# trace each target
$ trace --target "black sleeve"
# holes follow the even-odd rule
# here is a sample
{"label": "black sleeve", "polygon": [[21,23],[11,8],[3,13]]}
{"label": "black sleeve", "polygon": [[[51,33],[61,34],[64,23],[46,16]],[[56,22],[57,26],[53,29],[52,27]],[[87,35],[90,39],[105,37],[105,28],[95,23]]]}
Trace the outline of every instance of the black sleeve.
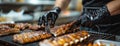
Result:
{"label": "black sleeve", "polygon": [[82,0],[83,2],[83,6],[86,7],[100,7],[108,3],[109,2],[113,0]]}

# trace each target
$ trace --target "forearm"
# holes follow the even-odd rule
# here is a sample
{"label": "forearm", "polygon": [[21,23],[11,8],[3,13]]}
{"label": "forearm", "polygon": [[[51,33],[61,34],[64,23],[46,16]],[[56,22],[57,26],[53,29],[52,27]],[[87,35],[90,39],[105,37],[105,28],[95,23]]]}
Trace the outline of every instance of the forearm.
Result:
{"label": "forearm", "polygon": [[55,5],[55,7],[58,7],[62,9],[62,10],[66,9],[66,8],[70,2],[70,0],[56,0]]}
{"label": "forearm", "polygon": [[112,17],[114,15],[120,14],[120,2],[119,4],[120,0],[114,0],[110,2],[107,4],[107,6],[109,11]]}

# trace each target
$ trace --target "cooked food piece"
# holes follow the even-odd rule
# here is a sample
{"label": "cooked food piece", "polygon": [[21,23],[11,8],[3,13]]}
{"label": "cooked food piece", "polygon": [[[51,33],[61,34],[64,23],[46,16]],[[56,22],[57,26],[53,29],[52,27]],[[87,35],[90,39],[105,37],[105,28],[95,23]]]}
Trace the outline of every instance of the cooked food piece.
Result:
{"label": "cooked food piece", "polygon": [[33,32],[28,32],[20,34],[17,34],[13,36],[13,40],[16,42],[23,44],[36,41],[43,39],[45,39],[51,37],[52,35],[48,33],[41,31],[35,31]]}
{"label": "cooked food piece", "polygon": [[11,33],[16,33],[20,32],[20,30],[16,28],[10,27],[14,25],[15,24],[11,25],[13,24],[0,24],[0,36],[4,35],[13,34]]}
{"label": "cooked food piece", "polygon": [[21,29],[22,30],[27,29],[34,30],[43,29],[45,27],[41,26],[40,26],[36,24],[23,23],[17,23],[16,25],[15,23],[15,28]]}
{"label": "cooked food piece", "polygon": [[55,36],[58,36],[65,33],[66,32],[62,32],[65,30],[61,30],[63,29],[59,26],[57,26],[53,28],[49,31]]}
{"label": "cooked food piece", "polygon": [[6,25],[0,25],[0,29],[10,29],[10,27]]}
{"label": "cooked food piece", "polygon": [[50,32],[55,36],[58,36],[69,32],[73,32],[71,31],[69,31],[69,29],[71,25],[69,24],[64,25],[57,26],[53,28],[52,28]]}
{"label": "cooked food piece", "polygon": [[12,28],[15,26],[15,25],[16,24],[1,24],[4,25],[8,26]]}
{"label": "cooked food piece", "polygon": [[30,25],[28,28],[28,29],[35,30],[43,29],[45,27],[43,26],[38,25],[36,24],[32,24],[34,25]]}
{"label": "cooked food piece", "polygon": [[21,29],[25,29],[25,25],[22,23],[17,23],[15,26],[15,28]]}
{"label": "cooked food piece", "polygon": [[92,44],[91,42],[86,45],[88,46],[93,46],[93,42]]}
{"label": "cooked food piece", "polygon": [[52,28],[50,32],[55,36],[58,36],[66,33],[75,32],[74,28],[73,30],[68,30],[73,26],[71,25],[75,23],[73,21],[72,23],[60,25],[61,26],[56,26],[53,28]]}
{"label": "cooked food piece", "polygon": [[5,35],[13,33],[17,33],[24,30],[34,30],[43,29],[45,27],[41,26],[40,26],[36,24],[23,23],[17,23],[15,24],[0,24],[0,36],[3,35]]}
{"label": "cooked food piece", "polygon": [[83,30],[81,31],[83,32],[80,31],[75,34],[82,36],[80,37],[88,36],[88,35],[87,31]]}
{"label": "cooked food piece", "polygon": [[34,30],[38,30],[36,29],[40,28],[40,26],[36,24],[29,26],[29,29]]}
{"label": "cooked food piece", "polygon": [[9,28],[8,27],[0,29],[0,36],[5,35],[11,34],[14,33],[19,33],[21,31],[19,29],[15,28]]}
{"label": "cooked food piece", "polygon": [[[89,36],[88,32],[85,31],[80,31],[75,33],[67,34],[67,35],[59,36],[60,37],[52,38],[52,39],[47,39],[39,43],[40,46],[69,46],[73,44],[78,43],[78,42],[81,42],[86,39],[86,38],[83,37],[87,37],[88,38]],[[86,35],[84,35],[85,33]],[[79,33],[81,33],[79,34]],[[81,35],[80,35],[81,34]],[[81,36],[82,36],[82,37]],[[81,40],[82,39],[82,40]]]}
{"label": "cooked food piece", "polygon": [[17,28],[23,30],[31,25],[32,24],[24,23],[16,23],[14,27],[15,28]]}

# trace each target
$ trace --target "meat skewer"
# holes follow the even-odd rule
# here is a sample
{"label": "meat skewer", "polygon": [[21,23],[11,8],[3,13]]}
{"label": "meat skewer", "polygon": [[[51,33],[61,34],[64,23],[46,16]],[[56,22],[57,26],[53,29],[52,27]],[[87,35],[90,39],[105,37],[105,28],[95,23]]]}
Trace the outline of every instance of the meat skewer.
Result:
{"label": "meat skewer", "polygon": [[47,38],[51,37],[51,34],[41,31],[35,31],[33,32],[28,32],[20,34],[17,34],[13,36],[13,40],[16,42],[23,44],[36,41]]}
{"label": "meat skewer", "polygon": [[68,46],[79,42],[83,42],[82,41],[90,36],[88,33],[89,32],[84,31],[80,31],[78,32],[69,34],[61,36],[51,39],[47,39],[39,43],[40,46]]}

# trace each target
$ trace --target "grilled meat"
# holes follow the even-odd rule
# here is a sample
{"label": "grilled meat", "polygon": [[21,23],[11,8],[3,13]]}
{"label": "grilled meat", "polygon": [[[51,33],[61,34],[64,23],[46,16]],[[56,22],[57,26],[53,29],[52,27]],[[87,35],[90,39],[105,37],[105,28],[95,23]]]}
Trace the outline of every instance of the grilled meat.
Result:
{"label": "grilled meat", "polygon": [[25,43],[37,41],[43,39],[50,37],[51,37],[51,34],[45,32],[39,31],[36,31],[32,32],[28,32],[20,34],[17,34],[13,36],[13,40],[16,42],[23,44]]}
{"label": "grilled meat", "polygon": [[51,39],[47,39],[39,43],[40,46],[66,46],[71,45],[76,43],[81,42],[85,39],[89,37],[89,36],[88,32],[84,31],[81,31],[74,33],[61,36]]}
{"label": "grilled meat", "polygon": [[6,26],[6,27],[1,28],[0,26],[0,36],[5,35],[11,34],[14,33],[19,33],[21,31],[19,29],[15,28],[10,28]]}
{"label": "grilled meat", "polygon": [[17,28],[21,30],[28,29],[33,30],[44,29],[44,27],[42,26],[36,25],[38,24],[33,24],[23,23],[19,23],[15,25],[15,28]]}
{"label": "grilled meat", "polygon": [[68,30],[71,28],[73,23],[68,23],[70,24],[65,24],[67,25],[63,24],[65,25],[55,26],[53,29],[52,27],[50,32],[55,36],[58,36],[66,33],[75,32],[74,28],[73,30]]}

